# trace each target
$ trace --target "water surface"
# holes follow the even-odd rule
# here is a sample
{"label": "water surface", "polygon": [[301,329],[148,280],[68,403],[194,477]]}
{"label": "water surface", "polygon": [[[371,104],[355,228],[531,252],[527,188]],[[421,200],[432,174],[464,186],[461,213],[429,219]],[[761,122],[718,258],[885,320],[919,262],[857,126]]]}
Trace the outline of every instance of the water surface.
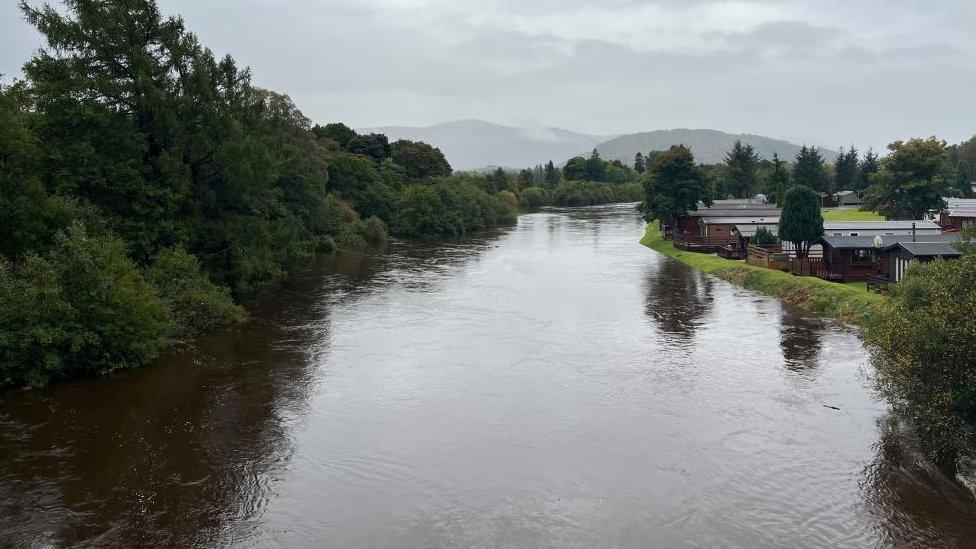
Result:
{"label": "water surface", "polygon": [[0,394],[0,546],[242,545],[246,546],[417,547],[458,546],[542,547],[963,545],[976,539],[975,507],[962,491],[919,466],[887,408],[872,391],[866,352],[852,330],[804,315],[780,303],[694,271],[636,244],[643,227],[631,205],[523,214],[516,229],[448,243],[393,243],[385,253],[329,259],[257,298],[250,324],[211,335],[144,370],[40,390]]}

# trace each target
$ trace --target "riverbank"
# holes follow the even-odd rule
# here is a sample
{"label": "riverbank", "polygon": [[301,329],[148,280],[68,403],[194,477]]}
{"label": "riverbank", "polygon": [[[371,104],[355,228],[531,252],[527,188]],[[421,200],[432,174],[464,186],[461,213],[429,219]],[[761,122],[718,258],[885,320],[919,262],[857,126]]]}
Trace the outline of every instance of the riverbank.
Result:
{"label": "riverbank", "polygon": [[647,225],[645,234],[640,243],[671,258],[709,274],[749,289],[772,296],[816,314],[831,317],[850,325],[864,326],[874,318],[886,298],[882,295],[870,293],[862,286],[838,284],[811,277],[799,277],[786,273],[754,266],[738,261],[721,258],[713,255],[679,251],[668,241],[664,239],[657,221]]}

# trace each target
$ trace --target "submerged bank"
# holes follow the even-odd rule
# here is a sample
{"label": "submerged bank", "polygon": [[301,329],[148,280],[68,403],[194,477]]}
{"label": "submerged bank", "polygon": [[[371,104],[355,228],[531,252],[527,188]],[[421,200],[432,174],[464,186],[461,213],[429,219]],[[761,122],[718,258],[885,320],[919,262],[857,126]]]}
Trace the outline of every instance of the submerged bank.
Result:
{"label": "submerged bank", "polygon": [[710,255],[682,251],[675,248],[672,243],[664,239],[657,221],[647,225],[641,244],[680,262],[722,279],[761,293],[775,297],[814,313],[835,318],[847,324],[863,326],[870,322],[877,314],[886,297],[866,292],[862,289],[819,279],[814,277],[799,277],[784,272],[761,268],[738,261],[730,260]]}

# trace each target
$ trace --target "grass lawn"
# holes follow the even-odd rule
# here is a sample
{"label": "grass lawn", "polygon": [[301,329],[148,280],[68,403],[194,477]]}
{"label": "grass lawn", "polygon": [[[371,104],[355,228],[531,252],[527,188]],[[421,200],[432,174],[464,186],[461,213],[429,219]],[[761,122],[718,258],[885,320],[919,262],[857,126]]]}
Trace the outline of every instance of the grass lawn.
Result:
{"label": "grass lawn", "polygon": [[658,222],[648,224],[641,244],[690,266],[746,288],[775,297],[815,313],[836,318],[849,324],[864,325],[872,319],[886,300],[885,296],[867,292],[866,283],[839,284],[812,277],[800,277],[787,273],[746,264],[741,261],[729,260],[712,255],[689,252],[676,249],[671,242],[663,239]]}
{"label": "grass lawn", "polygon": [[884,217],[872,211],[863,211],[851,208],[849,209],[822,209],[822,214],[825,221],[885,221]]}

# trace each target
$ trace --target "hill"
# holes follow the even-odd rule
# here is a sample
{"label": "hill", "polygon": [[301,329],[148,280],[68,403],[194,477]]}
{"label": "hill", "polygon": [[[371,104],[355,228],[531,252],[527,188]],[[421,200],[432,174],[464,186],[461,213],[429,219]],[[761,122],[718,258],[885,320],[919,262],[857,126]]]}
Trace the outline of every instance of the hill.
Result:
{"label": "hill", "polygon": [[558,128],[520,128],[504,126],[478,120],[462,120],[425,127],[380,127],[359,129],[360,133],[367,132],[385,133],[393,141],[399,139],[420,140],[440,148],[455,170],[471,170],[482,169],[487,166],[500,166],[508,168],[520,168],[544,163],[550,159],[560,164],[573,156],[590,151],[610,137],[581,134]]}
{"label": "hill", "polygon": [[[674,144],[684,144],[690,147],[697,161],[710,164],[722,162],[725,154],[736,140],[752,145],[761,158],[770,158],[776,152],[782,160],[791,161],[800,149],[799,145],[790,142],[752,134],[731,134],[715,130],[703,129],[672,129],[644,132],[619,136],[598,145],[597,149],[603,158],[608,159],[616,158],[631,164],[637,152],[647,153],[653,150],[664,150]],[[831,162],[838,156],[836,151],[821,148],[821,153],[827,162]]]}

